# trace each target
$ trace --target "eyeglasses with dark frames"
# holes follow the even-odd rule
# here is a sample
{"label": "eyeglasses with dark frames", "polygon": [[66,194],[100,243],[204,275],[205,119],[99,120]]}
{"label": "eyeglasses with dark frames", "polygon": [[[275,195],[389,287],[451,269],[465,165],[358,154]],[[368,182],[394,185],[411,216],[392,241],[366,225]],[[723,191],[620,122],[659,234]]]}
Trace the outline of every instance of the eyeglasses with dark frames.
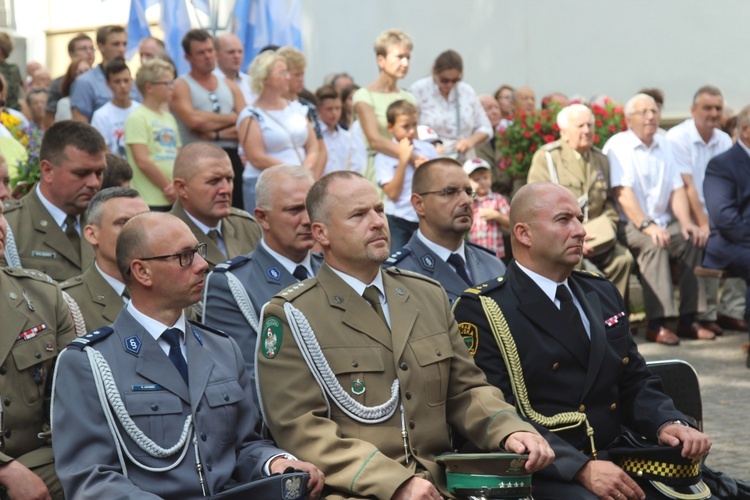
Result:
{"label": "eyeglasses with dark frames", "polygon": [[[136,259],[143,261],[156,260],[174,258],[178,258],[180,267],[188,267],[192,265],[194,261],[194,257],[196,253],[202,258],[205,258],[207,254],[207,243],[200,243],[195,248],[183,250],[174,254],[150,257],[138,258]],[[128,267],[127,274],[131,273],[130,267],[129,269]]]}
{"label": "eyeglasses with dark frames", "polygon": [[461,193],[465,193],[469,198],[473,200],[477,198],[477,193],[470,187],[460,188],[453,186],[449,186],[441,190],[435,191],[430,191],[417,194],[421,196],[430,195],[436,195],[440,196],[444,198],[450,199],[458,197]]}
{"label": "eyeglasses with dark frames", "polygon": [[211,108],[214,113],[220,113],[221,111],[221,105],[218,101],[218,97],[216,93],[211,91],[208,95],[209,99],[212,103]]}

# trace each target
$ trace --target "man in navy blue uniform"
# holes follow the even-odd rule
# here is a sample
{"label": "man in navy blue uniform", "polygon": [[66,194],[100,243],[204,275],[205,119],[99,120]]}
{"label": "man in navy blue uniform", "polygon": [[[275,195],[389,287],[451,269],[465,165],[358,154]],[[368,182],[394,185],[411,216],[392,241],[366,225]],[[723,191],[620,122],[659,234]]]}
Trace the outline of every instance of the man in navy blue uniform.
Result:
{"label": "man in navy blue uniform", "polygon": [[397,251],[384,263],[385,267],[393,266],[422,274],[439,282],[446,291],[451,303],[469,286],[485,281],[505,273],[505,266],[492,251],[464,240],[464,236],[471,228],[474,216],[473,203],[475,196],[468,177],[459,162],[449,158],[438,158],[424,163],[416,170],[412,182],[412,204],[419,218],[419,228],[404,247]]}
{"label": "man in navy blue uniform", "polygon": [[[731,149],[713,158],[708,164],[703,185],[711,232],[707,244],[703,264],[712,268],[727,268],[731,273],[750,283],[750,106],[746,106],[738,115],[738,124],[739,138]],[[750,318],[750,309],[745,308],[745,322]],[[750,286],[745,299],[750,298]],[[750,353],[746,362],[750,368]]]}
{"label": "man in navy blue uniform", "polygon": [[[683,446],[682,456],[700,457],[711,447],[709,438],[695,429],[662,391],[659,379],[650,375],[631,335],[625,305],[614,284],[596,274],[573,271],[580,260],[585,231],[581,223],[583,215],[574,196],[562,186],[549,183],[534,183],[519,190],[511,204],[511,238],[514,258],[504,276],[467,290],[455,304],[454,313],[462,335],[478,366],[484,370],[490,383],[499,387],[505,396],[548,439],[556,455],[554,463],[534,476],[534,498],[612,498],[643,499],[647,487],[638,484],[609,459],[607,449],[623,432],[623,426],[664,446]],[[546,429],[565,427],[554,434]]]}

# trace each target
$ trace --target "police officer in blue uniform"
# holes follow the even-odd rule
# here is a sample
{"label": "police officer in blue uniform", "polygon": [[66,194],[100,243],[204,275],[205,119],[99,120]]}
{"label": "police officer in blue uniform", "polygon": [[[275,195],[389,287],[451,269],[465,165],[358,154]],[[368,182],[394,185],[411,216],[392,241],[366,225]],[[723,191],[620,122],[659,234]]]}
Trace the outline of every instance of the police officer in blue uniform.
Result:
{"label": "police officer in blue uniform", "polygon": [[264,170],[257,180],[255,215],[263,230],[263,238],[254,251],[218,265],[207,279],[204,301],[203,320],[206,325],[224,331],[237,342],[243,354],[250,378],[254,380],[254,360],[261,307],[276,294],[297,282],[316,275],[322,263],[322,256],[309,252],[315,242],[310,230],[310,222],[305,205],[305,198],[313,182],[311,174],[304,167],[289,165],[279,165]]}
{"label": "police officer in blue uniform", "polygon": [[[205,245],[199,243],[187,225],[170,214],[149,212],[132,218],[123,228],[117,240],[117,263],[131,293],[131,300],[111,327],[104,327],[73,342],[59,357],[52,415],[54,452],[60,480],[68,498],[158,498],[193,499],[218,493],[232,480],[246,483],[292,467],[310,473],[309,486],[313,495],[319,494],[324,478],[315,465],[298,461],[257,434],[259,418],[241,353],[235,342],[219,332],[186,320],[182,311],[200,299],[207,268]],[[257,497],[269,498],[267,491]]]}
{"label": "police officer in blue uniform", "polygon": [[406,246],[394,252],[383,266],[387,267],[394,266],[422,274],[439,282],[445,289],[452,303],[467,287],[504,274],[506,266],[489,250],[464,240],[464,236],[471,229],[473,218],[473,201],[475,197],[469,178],[458,161],[448,158],[439,158],[424,163],[415,172],[412,183],[412,204],[419,218],[419,229],[411,238]]}

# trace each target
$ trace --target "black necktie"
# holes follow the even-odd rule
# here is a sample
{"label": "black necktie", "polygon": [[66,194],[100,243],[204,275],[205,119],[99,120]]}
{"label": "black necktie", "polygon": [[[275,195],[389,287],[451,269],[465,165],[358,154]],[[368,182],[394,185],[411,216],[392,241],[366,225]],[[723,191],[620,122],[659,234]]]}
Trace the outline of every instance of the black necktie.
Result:
{"label": "black necktie", "polygon": [[452,253],[447,260],[448,263],[452,265],[455,269],[457,274],[465,281],[468,286],[472,286],[472,281],[469,276],[467,272],[466,266],[464,260],[460,255],[456,253]]}
{"label": "black necktie", "polygon": [[556,299],[560,301],[560,310],[562,317],[563,332],[567,332],[571,336],[571,340],[577,342],[583,342],[582,346],[587,346],[591,343],[586,331],[579,311],[574,302],[571,294],[567,287],[561,284],[557,286],[556,295]]}
{"label": "black necktie", "polygon": [[188,371],[186,361],[182,354],[180,346],[180,339],[181,331],[176,328],[170,328],[165,330],[161,336],[169,345],[170,347],[168,356],[170,360],[174,365],[184,380],[187,385],[188,381]]}
{"label": "black necktie", "polygon": [[69,215],[65,218],[65,231],[66,236],[79,257],[81,256],[81,245],[80,236],[75,226],[77,220],[75,216]]}
{"label": "black necktie", "polygon": [[302,265],[297,265],[293,273],[293,276],[299,281],[301,281],[306,279],[310,276],[309,275],[306,268]]}
{"label": "black necktie", "polygon": [[363,294],[363,298],[369,303],[386,326],[388,327],[388,323],[381,305],[378,291],[377,287],[371,285],[366,288]]}

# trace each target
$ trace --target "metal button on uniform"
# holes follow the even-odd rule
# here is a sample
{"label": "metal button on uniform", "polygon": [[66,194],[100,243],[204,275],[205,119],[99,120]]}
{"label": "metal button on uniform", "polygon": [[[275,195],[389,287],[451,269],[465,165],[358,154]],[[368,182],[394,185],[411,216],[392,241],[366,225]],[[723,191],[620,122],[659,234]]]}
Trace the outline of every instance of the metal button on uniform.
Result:
{"label": "metal button on uniform", "polygon": [[401,370],[405,370],[404,371],[408,370],[408,366],[406,362],[401,362],[399,366]]}
{"label": "metal button on uniform", "polygon": [[222,398],[225,400],[223,401],[228,401],[229,399],[229,397],[227,393],[223,393],[222,396]]}
{"label": "metal button on uniform", "polygon": [[9,428],[5,430],[4,434],[5,438],[10,438],[12,434],[11,428],[10,430]]}
{"label": "metal button on uniform", "polygon": [[200,437],[202,441],[206,441],[207,439],[207,435],[203,432],[201,432],[200,435]]}
{"label": "metal button on uniform", "polygon": [[40,359],[41,357],[41,353],[37,352],[34,355],[36,359]]}
{"label": "metal button on uniform", "polygon": [[7,371],[7,369],[5,365],[3,364],[4,365],[0,366],[0,373],[1,375],[5,375]]}
{"label": "metal button on uniform", "polygon": [[622,364],[625,365],[627,365],[629,363],[629,359],[628,357],[624,357],[622,360]]}
{"label": "metal button on uniform", "polygon": [[436,356],[439,356],[437,357],[441,356],[441,351],[436,349],[435,352]]}
{"label": "metal button on uniform", "polygon": [[157,404],[151,404],[150,407],[152,410],[153,411],[158,411],[159,407]]}
{"label": "metal button on uniform", "polygon": [[412,396],[412,393],[408,390],[405,391],[405,396],[407,400],[410,400]]}
{"label": "metal button on uniform", "polygon": [[358,363],[355,359],[355,361],[352,361],[351,365],[356,368],[357,366],[358,368]]}
{"label": "metal button on uniform", "polygon": [[415,425],[415,422],[412,420],[410,420],[409,423],[409,427],[410,429],[414,429]]}
{"label": "metal button on uniform", "polygon": [[583,413],[584,411],[585,413],[585,405],[581,404],[579,408],[579,412]]}
{"label": "metal button on uniform", "polygon": [[11,404],[11,399],[6,397],[4,401],[5,405],[8,406]]}
{"label": "metal button on uniform", "polygon": [[552,370],[555,371],[557,371],[559,368],[559,364],[560,363],[556,362],[552,365]]}
{"label": "metal button on uniform", "polygon": [[617,409],[617,405],[616,403],[612,403],[610,407],[613,411]]}
{"label": "metal button on uniform", "polygon": [[212,462],[211,464],[210,462],[206,464],[206,467],[209,472],[213,471],[212,470]]}

